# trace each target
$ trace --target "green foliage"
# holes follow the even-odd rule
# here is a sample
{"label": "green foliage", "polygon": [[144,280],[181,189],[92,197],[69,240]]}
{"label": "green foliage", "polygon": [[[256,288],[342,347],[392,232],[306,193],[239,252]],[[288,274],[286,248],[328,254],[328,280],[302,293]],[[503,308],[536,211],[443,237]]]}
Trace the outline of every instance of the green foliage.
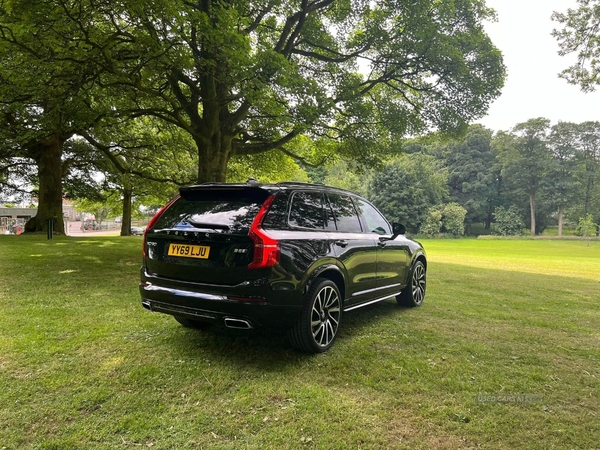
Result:
{"label": "green foliage", "polygon": [[431,208],[428,213],[426,219],[424,223],[420,228],[419,233],[428,236],[435,236],[440,233],[442,225],[442,205]]}
{"label": "green foliage", "polygon": [[[82,90],[74,91],[72,100],[83,102],[82,111],[101,109],[108,117],[116,113],[124,119],[149,115],[177,127],[189,135],[198,155],[197,182],[224,180],[229,159],[278,149],[296,157],[293,138],[305,134],[342,143],[338,150],[353,158],[371,162],[377,153],[390,147],[391,136],[433,128],[461,131],[467,122],[483,115],[492,100],[498,96],[506,74],[501,55],[486,35],[482,23],[493,18],[493,12],[477,0],[464,0],[458,4],[428,1],[379,3],[340,0],[302,4],[288,0],[266,3],[258,1],[210,2],[165,2],[146,0],[125,3],[53,0],[34,5],[14,0],[9,10],[25,12],[12,21],[20,24],[24,35],[33,28],[40,32],[26,37],[47,46],[43,55],[58,54],[62,59],[45,58],[44,74],[65,70],[72,79],[83,79]],[[103,87],[101,93],[81,101],[89,80],[90,88]],[[368,61],[370,71],[359,74],[358,63]],[[32,77],[24,76],[23,83],[31,83]],[[45,82],[37,84],[44,93]]]}
{"label": "green foliage", "polygon": [[79,212],[89,213],[94,215],[96,221],[100,226],[110,215],[114,215],[121,211],[121,200],[119,196],[116,192],[107,192],[102,194],[102,200],[98,201],[83,199],[75,200],[73,204]]}
{"label": "green foliage", "polygon": [[464,235],[464,225],[465,217],[467,212],[465,208],[456,203],[450,203],[432,207],[428,213],[425,222],[418,231],[422,234],[430,236],[435,236],[442,231],[453,237],[458,237]]}
{"label": "green foliage", "polygon": [[382,169],[374,173],[369,185],[369,196],[371,200],[386,216],[389,220],[402,223],[409,229],[415,232],[426,222],[428,212],[430,208],[443,202],[448,197],[447,184],[447,173],[439,161],[430,156],[417,153],[394,158]]}
{"label": "green foliage", "polygon": [[468,210],[465,219],[468,223],[489,222],[494,207],[499,204],[499,169],[496,159],[496,153],[491,144],[492,138],[492,132],[479,125],[471,125],[463,138],[453,141],[443,147],[443,155],[449,174],[448,184],[451,198]]}
{"label": "green foliage", "polygon": [[557,39],[559,46],[559,55],[564,56],[572,54],[576,54],[576,62],[571,66],[563,71],[560,76],[572,84],[579,85],[584,92],[590,92],[595,90],[600,81],[600,34],[598,26],[600,22],[600,2],[596,0],[577,0],[578,8],[570,8],[565,12],[553,12],[552,19],[562,25],[562,29],[554,29],[552,35]]}
{"label": "green foliage", "polygon": [[253,178],[261,182],[268,183],[274,183],[282,181],[293,181],[308,182],[308,176],[304,170],[298,165],[294,159],[280,152],[269,152],[255,155],[241,156],[234,157],[229,161],[227,179],[231,182],[245,182],[248,178]]}
{"label": "green foliage", "polygon": [[548,147],[548,135],[550,128],[550,120],[542,118],[537,118],[515,125],[512,134],[504,133],[498,133],[495,143],[502,169],[501,173],[507,187],[512,190],[515,197],[520,197],[522,202],[528,201],[528,208],[530,212],[529,219],[531,236],[543,230],[536,228],[537,210],[538,200],[547,180],[547,175],[549,171],[551,162],[551,153]]}
{"label": "green foliage", "polygon": [[507,209],[501,206],[494,209],[494,221],[491,226],[492,234],[503,236],[517,236],[523,234],[524,224],[521,218],[521,215],[518,210],[513,204]]}
{"label": "green foliage", "polygon": [[577,229],[577,233],[579,236],[588,237],[592,236],[596,234],[597,226],[594,222],[593,217],[590,213],[584,217],[579,218]]}
{"label": "green foliage", "polygon": [[455,237],[462,236],[464,233],[464,223],[467,210],[458,204],[456,203],[451,203],[444,205],[442,222],[445,229],[447,233]]}
{"label": "green foliage", "polygon": [[357,167],[352,161],[341,159],[339,161],[327,169],[327,174],[323,179],[324,184],[352,191],[360,194],[364,196],[368,196],[369,183],[373,175],[372,174],[373,171],[367,170],[363,167]]}

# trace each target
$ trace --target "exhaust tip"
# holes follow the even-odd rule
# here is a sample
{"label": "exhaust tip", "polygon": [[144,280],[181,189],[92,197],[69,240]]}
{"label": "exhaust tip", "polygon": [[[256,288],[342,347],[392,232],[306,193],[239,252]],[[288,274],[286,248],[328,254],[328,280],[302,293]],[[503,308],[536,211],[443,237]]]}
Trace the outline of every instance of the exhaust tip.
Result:
{"label": "exhaust tip", "polygon": [[150,311],[152,311],[152,307],[150,301],[142,301],[142,306],[146,309]]}
{"label": "exhaust tip", "polygon": [[249,322],[245,320],[239,319],[229,318],[225,318],[224,320],[225,326],[229,328],[242,329],[249,329],[253,328]]}

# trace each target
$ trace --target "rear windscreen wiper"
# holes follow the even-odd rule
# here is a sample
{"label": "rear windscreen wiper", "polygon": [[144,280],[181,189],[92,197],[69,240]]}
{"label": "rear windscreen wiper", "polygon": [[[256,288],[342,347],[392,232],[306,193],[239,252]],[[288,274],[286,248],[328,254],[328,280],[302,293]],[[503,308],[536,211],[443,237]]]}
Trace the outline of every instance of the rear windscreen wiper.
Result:
{"label": "rear windscreen wiper", "polygon": [[186,221],[192,225],[197,228],[203,228],[207,229],[220,230],[229,231],[230,229],[229,225],[215,223],[211,223],[197,222],[193,220],[189,219]]}

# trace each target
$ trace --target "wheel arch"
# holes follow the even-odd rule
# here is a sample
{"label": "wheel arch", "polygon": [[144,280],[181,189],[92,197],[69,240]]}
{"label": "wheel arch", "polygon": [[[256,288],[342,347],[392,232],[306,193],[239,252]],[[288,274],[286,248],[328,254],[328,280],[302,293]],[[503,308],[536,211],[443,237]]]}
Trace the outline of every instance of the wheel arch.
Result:
{"label": "wheel arch", "polygon": [[428,265],[426,256],[424,252],[416,252],[413,256],[410,268],[412,270],[417,261],[421,261],[423,264],[426,271]]}
{"label": "wheel arch", "polygon": [[312,272],[308,279],[304,288],[304,293],[306,293],[314,281],[318,278],[323,278],[328,279],[336,284],[343,301],[345,298],[346,288],[346,284],[344,275],[340,269],[335,265],[329,264],[327,265],[321,266]]}

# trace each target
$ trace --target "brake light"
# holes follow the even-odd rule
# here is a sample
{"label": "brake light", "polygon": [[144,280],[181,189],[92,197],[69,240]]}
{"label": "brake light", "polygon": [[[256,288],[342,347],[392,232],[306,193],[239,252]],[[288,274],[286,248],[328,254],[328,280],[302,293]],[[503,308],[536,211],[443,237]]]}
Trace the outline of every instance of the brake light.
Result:
{"label": "brake light", "polygon": [[248,269],[255,269],[271,267],[275,265],[279,262],[280,252],[279,242],[267,234],[261,227],[263,219],[276,196],[272,195],[266,199],[254,220],[250,228],[248,235],[254,243],[254,254],[252,263],[248,264]]}
{"label": "brake light", "polygon": [[167,203],[164,207],[159,210],[149,222],[144,233],[143,240],[143,246],[142,253],[144,259],[146,256],[146,237],[148,232],[155,223],[162,215],[165,211],[168,208],[176,201],[181,197],[178,195]]}

